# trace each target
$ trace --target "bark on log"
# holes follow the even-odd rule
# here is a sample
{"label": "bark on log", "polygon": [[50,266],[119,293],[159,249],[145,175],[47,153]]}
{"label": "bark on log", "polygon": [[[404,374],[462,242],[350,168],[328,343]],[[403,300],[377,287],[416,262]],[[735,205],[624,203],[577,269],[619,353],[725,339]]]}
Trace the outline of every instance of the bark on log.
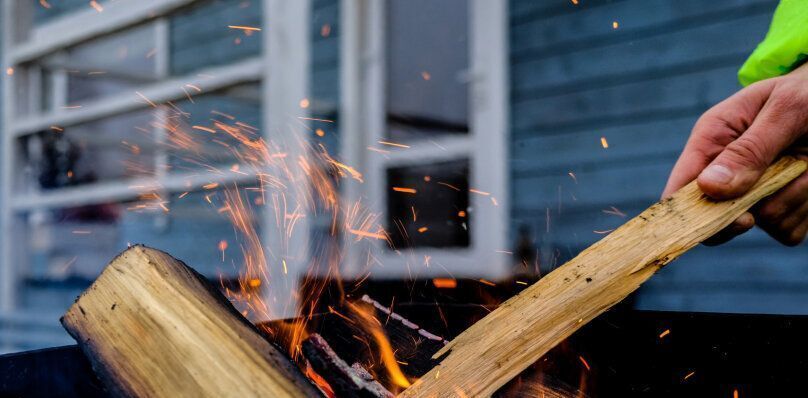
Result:
{"label": "bark on log", "polygon": [[287,357],[260,334],[257,329],[239,314],[225,298],[202,277],[184,264],[165,253],[141,246],[133,246],[113,260],[88,290],[83,293],[62,319],[63,326],[77,341],[106,387],[116,396],[143,397],[243,397],[248,396],[303,397],[322,396],[319,392]]}
{"label": "bark on log", "polygon": [[772,165],[757,184],[745,195],[734,200],[715,202],[706,197],[694,182],[684,187],[671,198],[660,201],[518,295],[512,298],[453,340],[435,355],[442,358],[439,364],[402,393],[401,397],[445,397],[463,395],[471,397],[488,396],[579,328],[623,299],[662,267],[683,253],[724,228],[758,201],[778,190],[805,171],[806,162],[787,157]]}

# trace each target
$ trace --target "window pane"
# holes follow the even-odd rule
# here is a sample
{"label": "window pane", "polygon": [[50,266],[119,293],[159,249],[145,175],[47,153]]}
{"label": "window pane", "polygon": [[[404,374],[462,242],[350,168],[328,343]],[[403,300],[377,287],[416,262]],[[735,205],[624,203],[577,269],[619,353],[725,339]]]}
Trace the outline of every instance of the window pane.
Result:
{"label": "window pane", "polygon": [[[261,31],[246,28],[260,28],[262,20],[261,0],[247,0],[241,1],[209,0],[173,15],[170,19],[170,62],[172,74],[185,74],[195,70],[234,62],[260,53],[261,45]],[[231,28],[232,26],[245,28]]]}
{"label": "window pane", "polygon": [[62,129],[58,127],[20,138],[18,144],[22,154],[23,171],[17,175],[19,189],[23,190],[54,189],[122,178],[149,175],[154,173],[155,143],[152,124],[154,120],[151,111],[139,111],[107,118]]}
{"label": "window pane", "polygon": [[244,143],[234,138],[234,134],[250,140],[259,139],[261,124],[261,85],[257,83],[249,83],[202,95],[192,97],[192,101],[188,100],[178,102],[175,107],[168,108],[171,113],[167,119],[169,126],[169,167],[171,172],[185,172],[203,169],[209,170],[210,166],[217,167],[229,167],[238,162],[238,154],[244,152]]}
{"label": "window pane", "polygon": [[453,161],[387,169],[388,195],[387,230],[391,237],[395,248],[420,247],[468,247],[470,242],[469,225],[469,198],[468,194],[469,166],[468,160]]}
{"label": "window pane", "polygon": [[92,98],[133,91],[139,87],[157,80],[155,61],[156,37],[154,25],[148,24],[129,29],[117,34],[101,38],[69,49],[63,61],[60,56],[51,57],[46,63],[49,70],[66,69],[68,78],[67,97],[67,105],[80,105],[79,102]]}
{"label": "window pane", "polygon": [[464,0],[433,1],[429,0],[392,0],[387,3],[387,41],[385,49],[387,56],[387,103],[388,139],[403,140],[428,137],[440,134],[464,134],[468,132],[468,67],[469,63],[468,44],[468,2]]}
{"label": "window pane", "polygon": [[[34,8],[34,23],[37,25],[45,23],[57,18],[73,12],[80,11],[87,9],[92,9],[91,1],[85,0],[43,0],[41,1],[30,1]],[[95,2],[102,8],[109,0],[96,0]]]}
{"label": "window pane", "polygon": [[[244,262],[239,243],[243,240],[225,214],[218,211],[224,204],[224,194],[219,190],[172,194],[155,201],[108,203],[28,213],[26,221],[29,236],[26,240],[29,265],[25,278],[32,280],[94,279],[107,263],[130,244],[142,243],[165,251],[193,266],[195,270],[211,278],[235,276]],[[250,202],[260,199],[260,192],[241,189],[241,195]],[[251,220],[256,231],[260,233],[258,222],[262,206],[252,206],[255,213]]]}

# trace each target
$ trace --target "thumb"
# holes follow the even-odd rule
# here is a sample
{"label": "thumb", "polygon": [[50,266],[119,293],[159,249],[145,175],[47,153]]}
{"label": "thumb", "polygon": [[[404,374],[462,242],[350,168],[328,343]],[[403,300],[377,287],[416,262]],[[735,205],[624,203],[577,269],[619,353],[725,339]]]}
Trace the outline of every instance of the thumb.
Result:
{"label": "thumb", "polygon": [[766,169],[775,159],[782,152],[804,133],[807,118],[803,114],[806,104],[801,104],[793,98],[800,97],[779,93],[775,90],[749,128],[740,136],[725,147],[722,151],[698,176],[698,184],[704,193],[715,199],[731,199],[744,194],[755,184]]}

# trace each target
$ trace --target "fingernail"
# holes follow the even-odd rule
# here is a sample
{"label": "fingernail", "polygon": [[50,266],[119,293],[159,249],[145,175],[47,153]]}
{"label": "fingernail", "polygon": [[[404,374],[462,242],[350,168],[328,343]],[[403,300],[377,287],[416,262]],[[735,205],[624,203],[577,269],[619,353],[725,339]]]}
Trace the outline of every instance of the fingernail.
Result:
{"label": "fingernail", "polygon": [[711,165],[701,172],[699,179],[716,184],[728,184],[732,180],[734,175],[731,170],[726,167],[722,165]]}

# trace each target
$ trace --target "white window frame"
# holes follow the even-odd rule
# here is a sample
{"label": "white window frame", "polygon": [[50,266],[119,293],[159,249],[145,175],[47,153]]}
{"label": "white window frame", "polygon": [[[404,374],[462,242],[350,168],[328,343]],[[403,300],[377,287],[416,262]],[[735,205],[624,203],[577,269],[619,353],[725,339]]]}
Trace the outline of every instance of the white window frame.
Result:
{"label": "white window frame", "polygon": [[[341,152],[344,158],[357,164],[365,174],[365,184],[349,187],[344,194],[346,201],[353,202],[360,198],[370,199],[375,213],[385,213],[388,194],[385,169],[391,167],[468,157],[470,164],[470,188],[491,193],[487,196],[469,192],[470,216],[470,245],[466,248],[414,248],[396,252],[385,248],[386,243],[377,241],[375,253],[382,265],[373,269],[371,275],[376,278],[427,277],[447,276],[497,279],[507,276],[511,259],[508,246],[507,135],[508,84],[507,79],[507,1],[470,0],[469,31],[470,42],[469,133],[464,136],[446,136],[433,139],[438,145],[428,142],[407,143],[412,148],[380,156],[365,149],[370,145],[377,146],[387,128],[385,114],[385,0],[343,0],[341,14],[342,51],[341,64],[341,129],[343,135]],[[349,258],[343,271],[346,276],[358,276],[365,264],[361,253],[348,249]]]}
{"label": "white window frame", "polygon": [[[200,95],[249,82],[262,82],[262,110],[265,121],[264,135],[269,136],[275,126],[270,127],[270,121],[290,118],[290,114],[301,115],[300,108],[291,109],[290,104],[297,105],[308,89],[308,35],[310,1],[261,0],[264,22],[262,32],[264,45],[261,54],[225,65],[200,69],[187,75],[168,78],[168,14],[197,0],[146,0],[103,3],[103,17],[89,7],[57,18],[31,30],[24,41],[18,40],[28,18],[17,18],[25,5],[20,0],[2,1],[2,72],[19,65],[68,48],[85,41],[144,23],[154,23],[157,34],[157,71],[164,80],[137,88],[138,93],[156,103],[185,98],[187,84],[201,88]],[[64,110],[55,103],[52,110],[23,116],[17,116],[13,109],[18,74],[4,76],[0,160],[0,280],[0,314],[14,310],[17,305],[17,285],[27,257],[21,251],[25,225],[22,214],[38,210],[136,199],[139,195],[131,186],[152,186],[165,192],[178,192],[199,189],[206,184],[254,181],[256,177],[227,171],[223,172],[164,173],[158,166],[156,176],[127,178],[60,189],[52,192],[15,192],[13,167],[19,160],[15,142],[19,137],[56,126],[65,127],[146,108],[151,106],[133,92],[96,98],[83,102],[80,109]],[[298,271],[290,266],[286,286],[290,289],[296,288]],[[302,50],[305,55],[289,58],[289,53]],[[267,23],[272,12],[272,20],[285,22],[276,24]],[[165,157],[157,155],[156,162],[165,162]],[[35,104],[42,98],[33,98],[31,102]],[[40,95],[38,91],[30,93],[35,97]]]}

